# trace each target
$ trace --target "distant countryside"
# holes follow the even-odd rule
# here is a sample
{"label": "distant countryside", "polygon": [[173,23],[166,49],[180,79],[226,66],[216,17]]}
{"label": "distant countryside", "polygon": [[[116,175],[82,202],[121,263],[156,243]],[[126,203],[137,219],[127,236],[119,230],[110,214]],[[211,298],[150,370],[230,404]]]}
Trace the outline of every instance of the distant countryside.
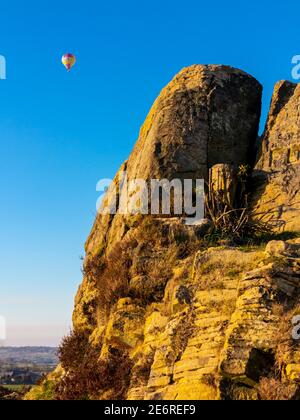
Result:
{"label": "distant countryside", "polygon": [[56,367],[58,363],[57,352],[57,348],[41,347],[25,347],[21,348],[9,347],[0,347],[0,399],[16,399],[28,390],[31,386],[36,384],[42,378]]}

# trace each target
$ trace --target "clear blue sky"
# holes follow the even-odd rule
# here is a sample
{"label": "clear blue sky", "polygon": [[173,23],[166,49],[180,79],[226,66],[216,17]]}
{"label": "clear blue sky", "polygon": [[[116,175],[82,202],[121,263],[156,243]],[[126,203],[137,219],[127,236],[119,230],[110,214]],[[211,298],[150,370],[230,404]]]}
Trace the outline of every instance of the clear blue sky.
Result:
{"label": "clear blue sky", "polygon": [[[74,295],[81,280],[81,262],[79,258],[83,253],[83,245],[94,219],[97,194],[95,187],[99,179],[112,177],[122,161],[126,159],[137,138],[139,129],[152,103],[162,88],[182,67],[197,63],[229,64],[241,68],[255,76],[264,86],[264,119],[274,83],[281,79],[291,79],[291,57],[300,53],[299,32],[299,0],[282,1],[254,0],[250,2],[217,0],[210,2],[197,0],[183,1],[121,1],[107,2],[87,0],[83,2],[56,0],[42,2],[5,0],[0,4],[0,55],[5,55],[7,62],[7,81],[0,80],[0,182],[2,202],[0,209],[0,314],[5,316],[9,327],[7,344],[57,344],[62,331],[69,327]],[[68,74],[59,62],[64,52],[74,52],[78,60],[76,67]]]}

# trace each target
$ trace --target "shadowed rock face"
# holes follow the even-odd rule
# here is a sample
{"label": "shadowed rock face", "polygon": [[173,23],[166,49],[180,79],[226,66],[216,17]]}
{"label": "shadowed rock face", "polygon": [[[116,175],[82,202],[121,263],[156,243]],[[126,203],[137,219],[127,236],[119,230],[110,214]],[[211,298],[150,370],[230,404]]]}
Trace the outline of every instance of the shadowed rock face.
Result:
{"label": "shadowed rock face", "polygon": [[265,131],[262,138],[261,153],[257,165],[257,169],[261,169],[267,172],[283,171],[283,166],[299,163],[299,144],[300,128],[299,124],[300,120],[298,109],[299,105],[300,92],[299,85],[284,81],[280,81],[275,86]]}
{"label": "shadowed rock face", "polygon": [[262,140],[261,148],[254,174],[256,203],[258,212],[272,212],[275,218],[284,220],[284,226],[286,230],[300,230],[300,116],[299,112],[300,102],[300,85],[284,81],[276,83],[266,127]]}
{"label": "shadowed rock face", "polygon": [[[120,172],[126,171],[129,180],[140,179],[146,180],[155,179],[203,179],[208,180],[209,169],[216,164],[229,164],[233,165],[252,164],[254,160],[254,147],[257,137],[261,107],[262,87],[254,78],[240,70],[225,66],[207,65],[195,65],[184,69],[164,88],[154,104],[142,128],[137,142],[127,162],[121,167]],[[116,216],[98,216],[92,232],[86,244],[86,253],[93,255],[106,251],[122,238],[132,221],[118,213]],[[112,197],[108,193],[104,204],[111,203]],[[119,175],[114,181],[118,184]]]}
{"label": "shadowed rock face", "polygon": [[224,66],[208,66],[196,65],[184,69],[175,77],[161,93],[155,102],[142,128],[136,145],[128,161],[128,172],[129,178],[140,178],[144,179],[157,178],[207,178],[209,168],[218,163],[239,164],[249,163],[252,148],[256,139],[260,115],[262,86],[253,78],[240,70]]}

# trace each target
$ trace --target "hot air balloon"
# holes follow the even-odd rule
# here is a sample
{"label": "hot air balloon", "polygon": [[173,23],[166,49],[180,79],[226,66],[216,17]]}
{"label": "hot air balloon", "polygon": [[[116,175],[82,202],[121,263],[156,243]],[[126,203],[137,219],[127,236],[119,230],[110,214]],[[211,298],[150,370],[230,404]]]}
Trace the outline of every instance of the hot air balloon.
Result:
{"label": "hot air balloon", "polygon": [[74,66],[76,62],[76,58],[73,54],[69,53],[68,53],[64,55],[63,54],[62,61],[63,65],[65,66],[68,71],[70,71],[73,66]]}

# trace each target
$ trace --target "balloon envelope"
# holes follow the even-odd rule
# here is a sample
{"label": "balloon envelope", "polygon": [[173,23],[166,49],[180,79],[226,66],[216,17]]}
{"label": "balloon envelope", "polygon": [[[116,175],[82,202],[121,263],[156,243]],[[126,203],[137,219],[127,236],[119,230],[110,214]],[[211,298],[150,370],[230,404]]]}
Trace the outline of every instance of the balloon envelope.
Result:
{"label": "balloon envelope", "polygon": [[68,71],[73,67],[76,62],[76,58],[73,54],[69,53],[68,53],[64,55],[63,54],[62,61],[63,65],[66,67]]}

